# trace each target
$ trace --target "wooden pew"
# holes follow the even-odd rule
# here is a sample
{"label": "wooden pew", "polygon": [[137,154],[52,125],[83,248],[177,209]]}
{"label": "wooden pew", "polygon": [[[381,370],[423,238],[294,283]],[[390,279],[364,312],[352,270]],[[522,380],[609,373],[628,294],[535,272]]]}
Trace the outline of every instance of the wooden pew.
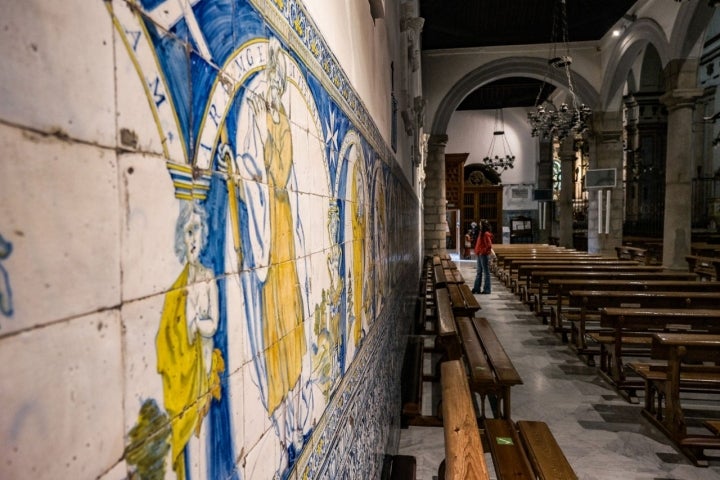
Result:
{"label": "wooden pew", "polygon": [[[510,390],[512,386],[522,384],[521,378],[488,322],[485,318],[456,317],[455,319],[470,377],[470,388],[481,396],[481,416],[485,417],[485,398],[490,396],[491,407],[496,418],[510,418],[511,410],[511,399]],[[494,400],[498,401],[493,409]]]}
{"label": "wooden pew", "polygon": [[632,261],[609,259],[583,261],[574,257],[574,259],[564,259],[551,263],[525,263],[517,266],[517,281],[520,286],[524,285],[524,287],[519,287],[514,293],[521,293],[521,299],[527,303],[532,304],[533,296],[538,287],[539,277],[535,276],[535,272],[563,272],[586,271],[646,271],[661,271],[663,267],[653,266],[640,266],[636,262]]}
{"label": "wooden pew", "polygon": [[720,258],[720,244],[717,244],[705,242],[691,242],[691,255],[707,257]]}
{"label": "wooden pew", "polygon": [[[563,331],[564,313],[569,303],[569,293],[574,290],[591,290],[614,291],[618,290],[633,291],[674,291],[697,292],[715,292],[720,294],[720,282],[699,282],[695,280],[632,280],[610,279],[597,279],[591,280],[570,278],[568,279],[549,279],[548,284],[548,295],[555,299],[550,302],[551,318],[551,324],[557,328]],[[574,313],[579,312],[577,308]]]}
{"label": "wooden pew", "polygon": [[[714,334],[680,333],[654,333],[652,340],[651,360],[662,360],[666,363],[653,370],[648,370],[649,381],[646,385],[646,406],[643,410],[643,415],[647,418],[672,440],[679,449],[697,466],[708,466],[708,460],[704,453],[706,449],[720,450],[720,438],[716,435],[688,435],[686,421],[680,393],[689,385],[702,390],[720,393],[720,354],[720,335]],[[662,403],[664,399],[664,406],[648,405],[648,397],[653,397],[656,393]],[[708,427],[713,429],[713,422],[709,422]]]}
{"label": "wooden pew", "polygon": [[446,288],[450,296],[453,312],[458,315],[474,316],[476,311],[482,308],[466,283],[461,273],[453,261],[449,259],[443,259],[436,255],[433,259],[433,282],[434,288]]}
{"label": "wooden pew", "polygon": [[612,330],[608,335],[592,334],[593,338],[601,345],[601,360],[600,373],[620,390],[628,394],[631,401],[635,401],[634,391],[638,386],[637,382],[628,381],[625,374],[623,359],[629,345],[637,347],[634,355],[650,353],[651,335],[656,332],[666,332],[674,330],[693,332],[720,333],[720,309],[670,309],[648,308],[603,308],[600,313],[600,327]]}
{"label": "wooden pew", "polygon": [[422,415],[423,365],[424,349],[422,336],[409,336],[403,363],[401,377],[401,402],[402,406],[401,415],[401,425],[403,429],[414,423],[415,419]]}
{"label": "wooden pew", "polygon": [[574,480],[578,478],[546,423],[534,421],[519,421],[515,423],[508,419],[484,419],[485,434],[498,480],[510,479],[517,480]]}
{"label": "wooden pew", "polygon": [[509,282],[517,272],[517,266],[524,263],[531,263],[541,261],[559,261],[571,259],[598,259],[607,258],[597,254],[589,254],[586,252],[563,251],[557,252],[536,253],[528,254],[511,254],[497,258],[497,271],[495,272],[508,287],[512,286]]}
{"label": "wooden pew", "polygon": [[[493,245],[498,259],[497,265],[502,266],[503,260],[507,257],[519,257],[549,255],[566,253],[581,253],[571,249],[566,249],[561,247],[549,246],[532,248],[515,246],[516,248],[510,248],[510,245],[504,244]],[[581,252],[586,254],[588,252]]]}
{"label": "wooden pew", "polygon": [[631,281],[632,280],[696,280],[696,275],[688,272],[664,271],[660,267],[650,266],[639,266],[637,267],[618,267],[614,270],[602,269],[587,270],[559,271],[536,270],[531,272],[531,277],[527,282],[536,281],[537,285],[537,293],[533,293],[533,299],[534,311],[539,315],[549,315],[550,306],[545,304],[549,283],[553,279],[605,280],[620,279]]}
{"label": "wooden pew", "polygon": [[385,460],[390,463],[388,467],[390,471],[389,480],[416,480],[416,471],[417,463],[414,456],[402,455],[393,455]]}
{"label": "wooden pew", "polygon": [[464,366],[458,359],[442,363],[441,368],[442,404],[443,427],[445,442],[445,459],[440,466],[438,474],[438,479],[457,480],[487,480],[489,476],[483,450],[472,397],[468,384]]}
{"label": "wooden pew", "polygon": [[720,258],[709,257],[693,255],[687,255],[685,258],[688,264],[689,271],[697,274],[701,279],[712,281],[720,280]]}
{"label": "wooden pew", "polygon": [[621,290],[573,290],[568,293],[569,307],[577,314],[566,314],[565,316],[571,326],[571,343],[576,349],[579,354],[588,356],[588,364],[594,365],[593,356],[599,352],[587,348],[585,337],[589,331],[587,322],[590,318],[599,321],[600,309],[610,307],[661,308],[681,309],[686,308],[720,308],[720,290],[713,292],[707,292],[677,291],[677,286],[671,291],[643,291]]}
{"label": "wooden pew", "polygon": [[459,337],[456,330],[455,317],[452,307],[449,292],[444,288],[437,288],[436,292],[438,307],[438,326],[435,341],[437,349],[441,351],[442,355],[441,361],[461,359],[462,354]]}
{"label": "wooden pew", "polygon": [[616,266],[621,266],[625,265],[638,266],[637,262],[597,256],[569,256],[565,255],[553,258],[543,257],[538,257],[530,259],[524,259],[510,258],[506,263],[506,270],[509,277],[509,282],[505,285],[516,293],[517,293],[519,285],[523,284],[526,280],[528,272],[533,269],[547,267],[551,268],[564,265],[587,266],[597,265]]}
{"label": "wooden pew", "polygon": [[636,260],[640,262],[645,264],[649,264],[649,258],[646,254],[648,249],[643,248],[635,247],[627,245],[617,246],[615,248],[618,259],[623,259]]}

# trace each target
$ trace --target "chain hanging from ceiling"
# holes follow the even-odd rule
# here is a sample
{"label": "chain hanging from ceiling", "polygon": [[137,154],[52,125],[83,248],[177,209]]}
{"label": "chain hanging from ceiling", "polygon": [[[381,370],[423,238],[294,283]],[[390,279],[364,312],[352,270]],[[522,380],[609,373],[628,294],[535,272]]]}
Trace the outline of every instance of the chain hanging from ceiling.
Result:
{"label": "chain hanging from ceiling", "polygon": [[[534,110],[528,113],[528,118],[531,128],[531,135],[549,139],[556,138],[561,141],[571,133],[576,134],[584,132],[587,128],[587,122],[592,113],[591,109],[583,104],[578,105],[578,101],[574,88],[570,67],[572,60],[569,49],[566,0],[559,0],[554,7],[552,33],[552,44],[548,61],[548,70],[536,98]],[[563,70],[570,98],[570,104],[564,102],[558,107],[549,100],[540,101],[552,69]],[[558,55],[558,46],[562,46],[564,50]]]}
{"label": "chain hanging from ceiling", "polygon": [[[512,153],[509,143],[505,135],[504,126],[504,119],[502,109],[497,109],[495,113],[495,119],[493,135],[487,155],[482,160],[485,165],[493,168],[496,172],[501,173],[508,169],[512,169],[514,165],[515,157]],[[502,156],[498,155],[494,152],[497,145],[498,151],[502,147]]]}

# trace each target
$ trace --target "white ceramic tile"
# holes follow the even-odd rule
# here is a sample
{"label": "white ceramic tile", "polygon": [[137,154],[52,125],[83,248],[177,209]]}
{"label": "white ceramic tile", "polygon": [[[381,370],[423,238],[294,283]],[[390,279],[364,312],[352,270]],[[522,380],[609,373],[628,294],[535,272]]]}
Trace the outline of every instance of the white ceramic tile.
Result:
{"label": "white ceramic tile", "polygon": [[242,369],[245,364],[251,360],[251,354],[247,342],[247,319],[245,297],[246,293],[252,296],[252,294],[245,292],[240,284],[239,275],[233,274],[224,277],[220,282],[224,282],[226,295],[226,325],[228,348],[228,373],[233,374]]}
{"label": "white ceramic tile", "polygon": [[39,136],[0,125],[0,145],[5,159],[0,164],[0,216],[3,220],[0,233],[12,246],[12,252],[3,262],[11,287],[14,314],[8,318],[0,316],[0,330],[6,333],[119,304],[120,297],[118,196],[115,152],[84,144],[73,144],[50,137]]}
{"label": "white ceramic tile", "polygon": [[320,195],[330,197],[334,196],[337,186],[331,183],[331,179],[328,173],[328,164],[323,143],[319,138],[312,134],[305,132],[304,136],[297,135],[302,139],[302,145],[307,147],[304,151],[300,151],[296,154],[294,159],[298,177],[298,187],[301,191],[310,192]]}
{"label": "white ceramic tile", "polygon": [[0,31],[0,53],[7,68],[0,69],[0,118],[8,122],[104,145],[114,145],[114,131],[115,117],[112,25],[104,2],[77,0],[62,2],[49,2],[42,0],[30,0],[22,2],[7,1],[0,3],[0,17],[2,24]]}
{"label": "white ceramic tile", "polygon": [[12,368],[4,368],[0,374],[0,402],[4,411],[0,417],[0,463],[3,478],[29,478],[54,480],[60,478],[97,478],[123,455],[123,379],[121,355],[121,331],[118,311],[113,309],[5,338],[0,353],[0,362]]}
{"label": "white ceramic tile", "polygon": [[124,364],[125,374],[125,403],[126,407],[125,432],[129,432],[138,420],[138,414],[143,402],[149,399],[155,399],[158,406],[163,408],[163,391],[162,378],[157,370],[157,335],[160,324],[164,301],[164,295],[155,295],[141,300],[124,302],[121,312],[124,334],[124,342],[125,360]]}
{"label": "white ceramic tile", "polygon": [[180,200],[176,199],[172,182],[165,161],[159,156],[136,153],[119,155],[120,197],[122,204],[122,268],[123,288],[122,295],[124,300],[131,300],[165,291],[171,288],[184,266],[175,254],[175,231],[180,209]]}
{"label": "white ceramic tile", "polygon": [[[267,411],[263,405],[260,392],[257,386],[257,378],[254,364],[248,363],[243,368],[243,378],[242,391],[244,400],[243,405],[243,417],[244,423],[243,427],[244,443],[246,447],[246,451],[251,448],[259,441],[263,435],[271,435],[277,442],[277,437],[271,426]],[[238,384],[233,384],[234,391]]]}
{"label": "white ceramic tile", "polygon": [[[298,256],[308,255],[322,251],[329,244],[327,220],[327,199],[321,196],[299,193],[297,196],[297,208],[300,213],[303,241],[302,246],[296,240]],[[295,196],[295,193],[290,193],[291,196]]]}
{"label": "white ceramic tile", "polygon": [[281,464],[281,449],[278,443],[274,431],[271,430],[266,432],[259,442],[253,445],[247,445],[243,479],[265,479],[280,478],[275,476],[279,469]]}
{"label": "white ceramic tile", "polygon": [[[123,40],[130,40],[114,28],[116,45],[117,107],[117,124],[118,144],[124,148],[159,154],[164,154],[163,141],[164,139],[168,157],[184,163],[186,159],[174,117],[170,122],[171,105],[164,87],[156,77],[157,67],[145,39],[141,37],[142,48],[134,52]],[[128,12],[124,2],[115,1],[114,11],[121,23],[128,26],[127,34],[132,35],[137,27],[137,18]],[[160,113],[156,121],[153,112],[154,107]],[[155,96],[148,98],[151,93],[165,100],[162,102]],[[148,85],[152,85],[152,90],[148,90]],[[159,108],[154,106],[160,102]]]}
{"label": "white ceramic tile", "polygon": [[[239,457],[239,452],[245,447],[246,443],[245,432],[245,406],[244,408],[245,395],[244,391],[246,387],[244,374],[246,369],[241,368],[236,370],[229,370],[227,381],[227,392],[230,408],[231,420],[230,418],[232,436],[235,447],[235,454]],[[232,361],[229,357],[228,362]]]}

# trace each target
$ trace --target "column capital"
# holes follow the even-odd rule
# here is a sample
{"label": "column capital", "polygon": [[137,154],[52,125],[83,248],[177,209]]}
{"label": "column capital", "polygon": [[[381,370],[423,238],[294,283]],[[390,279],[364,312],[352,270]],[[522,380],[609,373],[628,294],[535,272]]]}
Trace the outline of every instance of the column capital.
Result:
{"label": "column capital", "polygon": [[704,92],[704,88],[679,88],[667,92],[658,99],[668,108],[668,112],[682,108],[694,108],[697,99],[703,96]]}
{"label": "column capital", "polygon": [[448,134],[431,134],[428,139],[428,148],[429,150],[433,149],[444,148],[446,147],[448,140]]}

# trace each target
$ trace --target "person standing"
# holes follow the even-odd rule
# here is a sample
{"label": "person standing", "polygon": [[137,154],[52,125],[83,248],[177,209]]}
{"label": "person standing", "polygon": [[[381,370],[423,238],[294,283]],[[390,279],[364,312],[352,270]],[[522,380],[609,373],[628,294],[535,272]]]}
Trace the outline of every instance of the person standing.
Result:
{"label": "person standing", "polygon": [[480,225],[480,232],[475,243],[474,250],[477,256],[477,265],[476,276],[472,293],[487,294],[491,294],[490,268],[489,268],[490,258],[494,256],[494,252],[492,243],[493,236],[490,230],[490,224],[485,220],[481,220]]}

